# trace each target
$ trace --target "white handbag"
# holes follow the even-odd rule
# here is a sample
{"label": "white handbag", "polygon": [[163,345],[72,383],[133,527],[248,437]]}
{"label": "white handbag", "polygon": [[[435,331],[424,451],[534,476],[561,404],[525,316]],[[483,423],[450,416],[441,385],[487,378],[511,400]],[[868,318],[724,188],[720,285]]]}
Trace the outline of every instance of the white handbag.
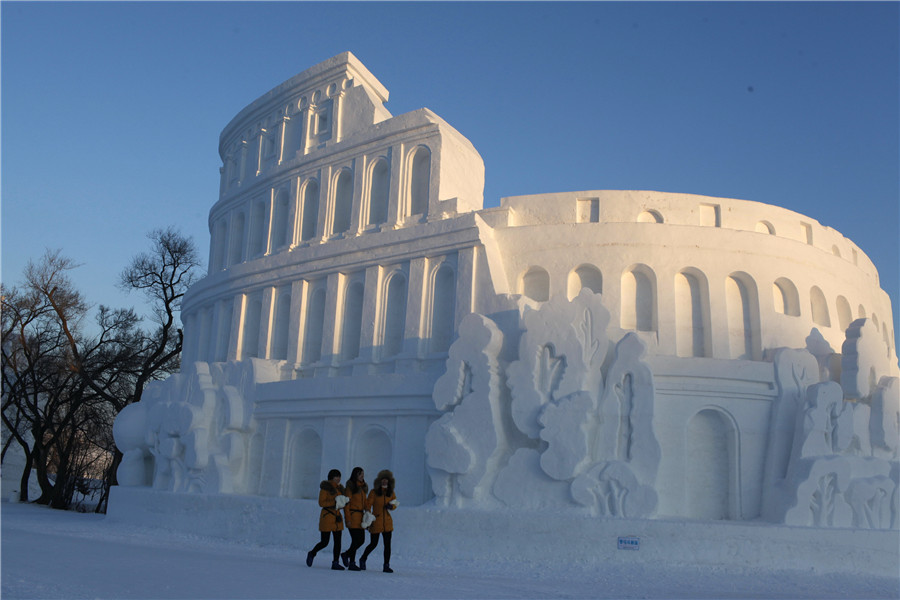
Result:
{"label": "white handbag", "polygon": [[375,517],[373,513],[369,511],[364,511],[361,524],[364,529],[369,527],[375,520]]}

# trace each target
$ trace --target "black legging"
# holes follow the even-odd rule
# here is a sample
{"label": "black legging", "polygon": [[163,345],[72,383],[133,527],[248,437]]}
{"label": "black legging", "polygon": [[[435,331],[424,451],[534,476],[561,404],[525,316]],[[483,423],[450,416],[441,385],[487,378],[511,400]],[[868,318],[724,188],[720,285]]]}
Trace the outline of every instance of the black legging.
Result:
{"label": "black legging", "polygon": [[350,561],[355,563],[357,550],[364,544],[365,538],[365,530],[360,528],[350,528],[349,531],[351,538],[351,544],[347,551],[343,554],[348,557]]}
{"label": "black legging", "polygon": [[334,541],[333,552],[333,561],[336,562],[339,560],[342,532],[340,531],[335,531],[331,532],[323,531],[321,534],[321,540],[312,550],[312,554],[315,555],[321,550],[327,547],[329,539],[329,533],[331,533]]}
{"label": "black legging", "polygon": [[[384,540],[384,564],[387,565],[390,563],[391,549],[391,544],[392,532],[383,532]],[[365,549],[364,553],[361,560],[365,561],[370,553],[375,549],[379,541],[379,536],[382,534],[376,533],[371,533],[370,536],[371,540],[369,544]]]}

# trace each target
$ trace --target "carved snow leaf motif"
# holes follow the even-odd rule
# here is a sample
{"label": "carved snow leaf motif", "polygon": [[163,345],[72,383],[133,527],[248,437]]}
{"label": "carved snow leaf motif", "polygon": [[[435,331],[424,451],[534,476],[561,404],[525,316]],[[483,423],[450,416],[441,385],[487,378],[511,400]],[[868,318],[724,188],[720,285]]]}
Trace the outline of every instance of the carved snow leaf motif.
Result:
{"label": "carved snow leaf motif", "polygon": [[585,288],[572,302],[559,295],[534,310],[528,309],[522,316],[525,328],[519,342],[519,359],[513,362],[507,370],[508,382],[513,394],[512,415],[516,427],[531,438],[538,440],[542,426],[538,419],[545,405],[578,392],[587,392],[592,401],[593,407],[597,406],[603,378],[601,367],[605,359],[609,343],[606,337],[606,329],[609,322],[609,313],[602,304],[600,296]]}
{"label": "carved snow leaf motif", "polygon": [[616,456],[623,460],[627,461],[631,459],[631,449],[634,429],[632,424],[633,414],[633,408],[632,401],[634,393],[631,374],[627,373],[623,378],[621,382],[617,382],[614,387],[616,398],[618,402],[619,425],[617,435],[617,449]]}
{"label": "carved snow leaf motif", "polygon": [[[594,362],[600,349],[600,341],[594,337],[592,324],[593,320],[592,314],[590,310],[585,309],[583,312],[583,317],[576,332],[582,347],[582,358],[583,364],[589,367],[594,366]],[[595,367],[600,368],[599,363]]]}
{"label": "carved snow leaf motif", "polygon": [[892,502],[897,485],[888,477],[881,476],[870,478],[853,480],[848,488],[846,495],[848,503],[853,511],[853,526],[858,528],[879,529],[887,529],[891,527],[893,509]]}
{"label": "carved snow leaf motif", "polygon": [[615,359],[609,369],[600,408],[601,418],[594,459],[598,462],[612,460],[627,461],[641,483],[648,485],[654,484],[661,455],[661,451],[653,426],[653,407],[655,394],[652,373],[649,366],[641,359],[647,348],[637,335],[632,332],[625,335],[615,347]]}
{"label": "carved snow leaf motif", "polygon": [[553,396],[553,393],[558,387],[565,371],[566,365],[566,361],[565,356],[555,357],[555,351],[552,345],[549,344],[544,346],[539,350],[540,356],[535,379],[538,391],[549,401]]}
{"label": "carved snow leaf motif", "polygon": [[586,472],[573,480],[570,490],[573,498],[578,504],[591,508],[592,513],[596,515],[624,518],[645,518],[654,515],[658,501],[658,496],[652,486],[641,484],[629,465],[620,461],[613,461],[608,463],[598,463]]}
{"label": "carved snow leaf motif", "polygon": [[810,509],[812,517],[812,524],[816,526],[831,526],[833,523],[833,518],[835,507],[835,497],[837,493],[837,475],[830,473],[819,479],[817,488],[813,493],[810,505]]}

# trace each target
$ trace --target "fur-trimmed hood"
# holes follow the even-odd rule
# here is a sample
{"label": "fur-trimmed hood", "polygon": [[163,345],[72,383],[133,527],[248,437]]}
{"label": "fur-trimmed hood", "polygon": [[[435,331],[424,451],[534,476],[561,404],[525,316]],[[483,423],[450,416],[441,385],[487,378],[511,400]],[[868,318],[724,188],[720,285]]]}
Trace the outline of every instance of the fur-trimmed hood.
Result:
{"label": "fur-trimmed hood", "polygon": [[395,481],[393,474],[390,470],[385,469],[380,471],[373,482],[373,490],[376,495],[381,496],[382,494],[381,483],[381,479],[388,478],[388,486],[386,495],[389,497],[394,493]]}
{"label": "fur-trimmed hood", "polygon": [[323,480],[320,484],[320,489],[334,495],[344,494],[344,488],[339,485],[335,487],[329,480]]}

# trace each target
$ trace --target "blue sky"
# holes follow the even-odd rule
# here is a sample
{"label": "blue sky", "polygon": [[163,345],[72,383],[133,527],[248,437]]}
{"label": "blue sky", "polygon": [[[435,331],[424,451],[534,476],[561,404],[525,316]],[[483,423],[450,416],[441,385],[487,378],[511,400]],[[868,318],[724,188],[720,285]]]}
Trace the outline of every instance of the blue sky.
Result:
{"label": "blue sky", "polygon": [[645,189],[746,199],[778,205],[807,215],[853,239],[876,264],[898,320],[900,204],[900,4],[864,2],[534,3],[82,2],[1,2],[0,7],[0,109],[2,113],[2,281],[18,283],[25,261],[56,247],[83,265],[73,275],[90,302],[115,306],[140,304],[142,298],[120,294],[114,283],[131,256],[147,247],[146,232],[173,224],[196,239],[205,262],[208,250],[207,214],[218,195],[218,135],[230,119],[248,103],[303,69],[350,49],[391,92],[388,108],[395,116],[426,105],[471,140],[486,162],[485,206],[497,205],[503,196],[594,189]]}

